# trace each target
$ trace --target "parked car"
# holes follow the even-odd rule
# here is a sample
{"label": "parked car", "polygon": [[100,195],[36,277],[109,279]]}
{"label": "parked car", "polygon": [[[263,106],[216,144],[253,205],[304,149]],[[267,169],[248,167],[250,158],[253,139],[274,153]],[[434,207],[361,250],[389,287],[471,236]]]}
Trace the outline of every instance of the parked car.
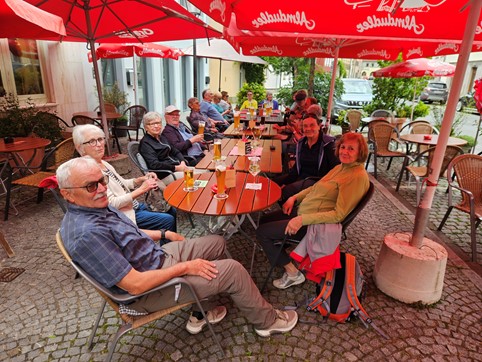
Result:
{"label": "parked car", "polygon": [[448,96],[448,88],[446,83],[440,82],[429,82],[422,92],[420,96],[420,100],[424,102],[431,103],[438,100],[441,104],[445,104],[447,100]]}
{"label": "parked car", "polygon": [[341,110],[354,109],[361,109],[366,105],[372,102],[373,99],[372,88],[368,80],[364,79],[350,78],[341,78],[344,86],[344,92],[340,99],[336,99],[334,109],[335,116],[337,116]]}
{"label": "parked car", "polygon": [[472,92],[460,97],[456,107],[457,112],[465,112],[470,113],[479,114],[475,104],[475,100],[473,96],[475,94]]}

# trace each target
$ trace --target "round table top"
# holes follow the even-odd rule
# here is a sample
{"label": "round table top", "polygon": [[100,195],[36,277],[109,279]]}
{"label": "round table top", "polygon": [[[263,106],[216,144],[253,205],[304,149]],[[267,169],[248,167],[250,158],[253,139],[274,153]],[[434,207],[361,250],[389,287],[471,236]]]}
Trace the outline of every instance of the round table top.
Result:
{"label": "round table top", "polygon": [[[100,112],[90,111],[86,111],[84,112],[79,112],[73,113],[73,116],[83,116],[99,120],[103,119]],[[122,117],[122,114],[115,112],[106,112],[106,119],[110,120],[115,119]]]}
{"label": "round table top", "polygon": [[[401,139],[411,143],[415,143],[423,145],[437,145],[439,135],[433,134],[405,134],[400,136]],[[467,144],[467,141],[463,139],[454,137],[449,137],[447,145],[450,146],[463,146]]]}
{"label": "round table top", "polygon": [[236,186],[227,190],[228,198],[223,200],[219,200],[215,199],[211,188],[216,182],[216,177],[214,172],[208,172],[195,175],[195,179],[208,181],[205,187],[199,187],[195,192],[187,192],[183,190],[184,184],[184,179],[179,179],[169,184],[164,191],[164,197],[171,206],[186,212],[210,216],[223,216],[248,214],[254,212],[263,210],[269,207],[279,200],[281,196],[281,188],[275,183],[266,177],[258,176],[258,183],[261,183],[261,190],[251,190],[246,189],[246,183],[254,183],[254,178],[250,173],[240,172],[236,172]]}
{"label": "round table top", "polygon": [[5,153],[19,152],[21,151],[34,149],[41,148],[48,146],[51,142],[51,140],[37,137],[14,137],[14,142],[5,144],[4,139],[0,139],[0,152]]}

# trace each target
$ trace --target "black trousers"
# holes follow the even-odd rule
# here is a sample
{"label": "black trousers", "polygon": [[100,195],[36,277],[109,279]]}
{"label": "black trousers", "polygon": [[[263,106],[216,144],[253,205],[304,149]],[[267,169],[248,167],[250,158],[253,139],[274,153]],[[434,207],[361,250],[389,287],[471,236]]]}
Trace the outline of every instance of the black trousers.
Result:
{"label": "black trousers", "polygon": [[[284,214],[282,210],[278,210],[263,216],[260,220],[260,224],[256,232],[257,238],[269,260],[271,265],[284,266],[291,262],[291,260],[286,251],[282,249],[278,259],[276,262],[276,257],[281,247],[281,243],[285,236],[285,230],[289,220],[296,216],[297,216],[297,208],[294,207],[290,215]],[[296,235],[290,235],[288,239],[300,241],[305,235],[307,230],[307,226],[302,226]]]}

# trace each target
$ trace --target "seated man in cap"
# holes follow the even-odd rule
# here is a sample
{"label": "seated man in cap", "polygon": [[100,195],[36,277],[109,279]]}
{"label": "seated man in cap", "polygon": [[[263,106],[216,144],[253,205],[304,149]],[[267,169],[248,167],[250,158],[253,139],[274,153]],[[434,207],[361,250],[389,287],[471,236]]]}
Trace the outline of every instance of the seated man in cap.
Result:
{"label": "seated man in cap", "polygon": [[[228,293],[244,317],[254,325],[256,334],[264,337],[276,333],[288,332],[295,327],[298,317],[295,311],[283,311],[277,310],[263,298],[245,268],[237,261],[230,259],[221,259],[225,252],[225,239],[217,235],[210,235],[195,239],[185,239],[177,233],[166,232],[166,237],[175,241],[161,246],[155,243],[152,238],[160,239],[160,231],[142,231],[120,211],[108,205],[107,190],[106,186],[110,179],[102,173],[96,161],[88,157],[72,159],[59,167],[57,171],[57,178],[61,194],[68,202],[67,211],[62,222],[60,232],[66,249],[74,262],[105,287],[120,292],[138,295],[166,282],[172,278],[182,276],[190,282],[201,301],[220,293]],[[174,285],[170,290],[166,289],[143,296],[127,306],[128,314],[149,313],[192,300],[186,288],[177,289]],[[189,333],[198,334],[207,323],[199,311],[194,310],[189,318],[186,328]],[[218,323],[224,318],[227,312],[225,307],[219,306],[209,310],[206,315],[210,323]]]}
{"label": "seated man in cap", "polygon": [[194,166],[205,156],[205,152],[207,152],[207,147],[203,144],[204,136],[199,134],[193,135],[180,120],[180,110],[176,107],[170,104],[165,110],[166,126],[162,132],[162,134],[171,146],[177,149],[185,156],[190,156],[193,158],[189,162],[189,166]]}

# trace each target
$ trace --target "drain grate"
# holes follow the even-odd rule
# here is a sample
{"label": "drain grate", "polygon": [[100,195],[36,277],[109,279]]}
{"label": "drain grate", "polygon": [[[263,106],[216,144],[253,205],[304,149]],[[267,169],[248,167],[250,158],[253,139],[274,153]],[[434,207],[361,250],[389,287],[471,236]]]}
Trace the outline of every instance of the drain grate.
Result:
{"label": "drain grate", "polygon": [[0,272],[0,282],[10,282],[16,278],[18,276],[26,270],[22,268],[6,267],[8,268],[3,268]]}

